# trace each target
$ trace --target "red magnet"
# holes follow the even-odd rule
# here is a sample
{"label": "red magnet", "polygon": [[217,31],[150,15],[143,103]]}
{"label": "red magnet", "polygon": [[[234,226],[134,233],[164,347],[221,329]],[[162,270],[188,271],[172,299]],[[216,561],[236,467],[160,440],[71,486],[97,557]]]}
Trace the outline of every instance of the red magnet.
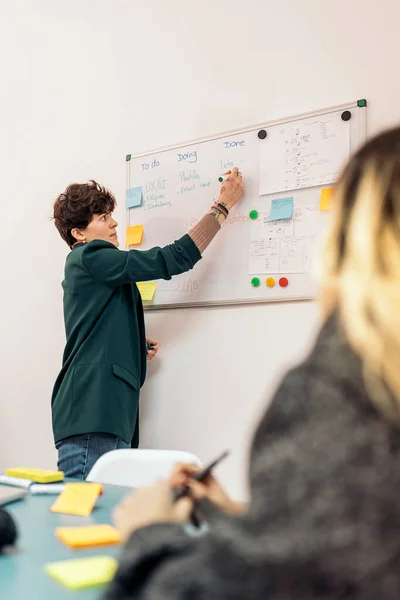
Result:
{"label": "red magnet", "polygon": [[282,287],[287,287],[289,282],[288,283],[288,279],[285,277],[283,277],[279,279],[279,285]]}

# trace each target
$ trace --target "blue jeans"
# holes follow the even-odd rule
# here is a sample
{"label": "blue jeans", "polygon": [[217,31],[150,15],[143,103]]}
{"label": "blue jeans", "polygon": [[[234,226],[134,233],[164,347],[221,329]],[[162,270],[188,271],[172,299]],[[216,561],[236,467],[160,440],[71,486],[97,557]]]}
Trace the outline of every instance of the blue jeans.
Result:
{"label": "blue jeans", "polygon": [[117,436],[105,433],[90,433],[86,434],[73,436],[66,438],[56,443],[56,448],[58,451],[58,470],[63,471],[65,476],[81,480],[85,480],[91,469],[97,460],[104,454],[112,450],[130,448],[130,446]]}

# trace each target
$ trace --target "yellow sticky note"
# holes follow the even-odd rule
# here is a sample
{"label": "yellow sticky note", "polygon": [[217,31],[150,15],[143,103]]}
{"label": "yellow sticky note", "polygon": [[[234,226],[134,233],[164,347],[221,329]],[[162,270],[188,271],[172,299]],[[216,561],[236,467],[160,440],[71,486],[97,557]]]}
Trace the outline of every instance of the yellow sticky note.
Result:
{"label": "yellow sticky note", "polygon": [[98,497],[102,492],[102,487],[100,484],[92,483],[67,483],[64,489],[58,497],[56,501],[52,506],[50,510],[57,513],[78,515],[81,516],[86,516],[90,515],[96,502]]}
{"label": "yellow sticky note", "polygon": [[156,282],[140,282],[142,283],[137,283],[137,285],[143,301],[152,301],[156,290],[157,284]]}
{"label": "yellow sticky note", "polygon": [[115,558],[107,556],[94,556],[96,557],[82,558],[45,564],[45,572],[51,577],[70,589],[76,590],[98,585],[107,584],[112,580],[116,572],[118,564]]}
{"label": "yellow sticky note", "polygon": [[52,471],[40,469],[27,468],[21,467],[16,468],[8,469],[5,472],[6,476],[27,479],[33,482],[40,483],[51,483],[56,482],[63,481],[64,477],[64,473],[60,471]]}
{"label": "yellow sticky note", "polygon": [[115,544],[119,544],[121,541],[121,537],[118,531],[110,525],[105,524],[103,525],[99,525],[79,527],[70,527],[56,528],[55,534],[57,538],[71,548],[84,548],[94,546],[101,546]]}
{"label": "yellow sticky note", "polygon": [[127,227],[126,232],[126,245],[128,246],[137,245],[141,244],[142,240],[143,232],[143,225],[137,225],[135,226],[131,226]]}
{"label": "yellow sticky note", "polygon": [[319,208],[321,211],[325,211],[333,209],[332,208],[332,204],[333,198],[334,188],[326,188],[321,190],[320,199],[320,203]]}

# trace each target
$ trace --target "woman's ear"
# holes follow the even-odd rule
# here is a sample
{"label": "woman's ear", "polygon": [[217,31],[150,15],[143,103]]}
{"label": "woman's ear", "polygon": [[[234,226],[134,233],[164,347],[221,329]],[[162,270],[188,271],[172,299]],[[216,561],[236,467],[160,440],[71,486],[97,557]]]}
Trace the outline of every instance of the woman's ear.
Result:
{"label": "woman's ear", "polygon": [[76,241],[77,242],[86,242],[86,238],[84,233],[79,229],[77,228],[75,228],[71,230],[71,234]]}

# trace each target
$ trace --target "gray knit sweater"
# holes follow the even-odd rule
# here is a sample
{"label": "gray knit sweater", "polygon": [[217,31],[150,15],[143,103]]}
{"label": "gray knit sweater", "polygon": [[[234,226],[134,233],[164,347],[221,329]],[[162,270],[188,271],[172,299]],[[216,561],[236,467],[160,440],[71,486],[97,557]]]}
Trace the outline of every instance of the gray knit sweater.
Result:
{"label": "gray knit sweater", "polygon": [[206,502],[201,505],[210,525],[210,532],[202,538],[189,538],[179,526],[167,524],[154,525],[135,532],[123,550],[119,570],[106,595],[107,600],[145,599],[150,600],[245,600],[250,599],[293,600],[319,599],[400,600],[400,431],[374,409],[363,382],[361,363],[348,346],[335,321],[331,319],[322,330],[313,351],[305,362],[286,376],[277,392],[272,404],[261,420],[253,442],[250,468],[251,500],[248,515],[238,518],[227,517]]}

